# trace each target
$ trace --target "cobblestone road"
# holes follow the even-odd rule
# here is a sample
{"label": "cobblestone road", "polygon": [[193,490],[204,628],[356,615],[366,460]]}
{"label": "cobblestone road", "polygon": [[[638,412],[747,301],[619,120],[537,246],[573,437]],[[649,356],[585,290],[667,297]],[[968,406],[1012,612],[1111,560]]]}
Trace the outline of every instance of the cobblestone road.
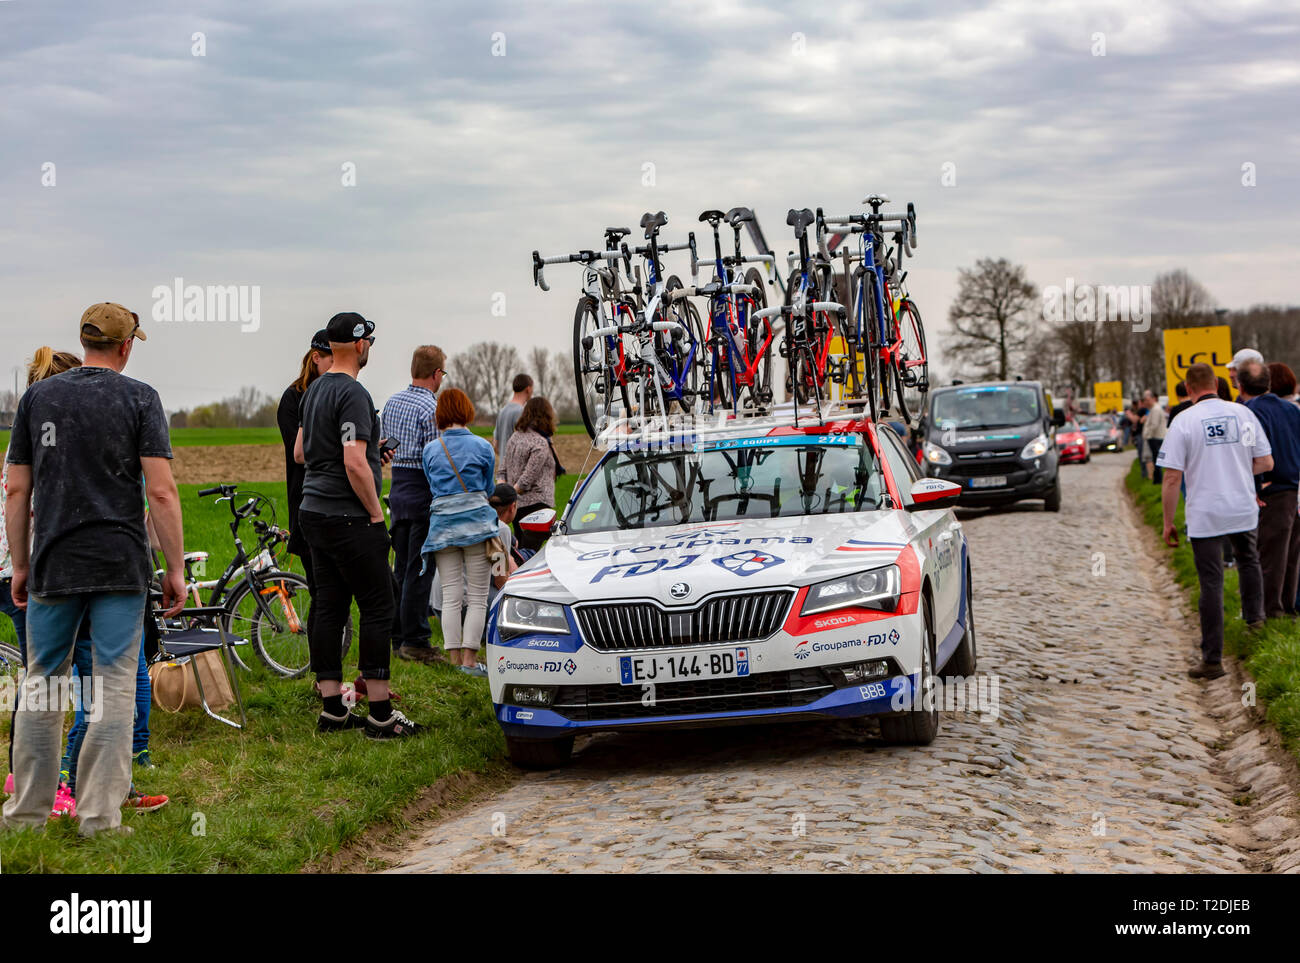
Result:
{"label": "cobblestone road", "polygon": [[1193,654],[1194,628],[1169,601],[1177,593],[1127,507],[1120,482],[1131,456],[1110,456],[1064,470],[1065,505],[1055,516],[1034,503],[996,512],[962,513],[974,563],[980,672],[999,676],[1000,713],[995,720],[972,713],[945,713],[940,734],[930,747],[898,748],[882,745],[872,727],[846,723],[789,725],[658,734],[597,736],[583,742],[570,769],[526,776],[510,789],[423,830],[393,865],[405,872],[474,871],[904,870],[909,871],[1231,871],[1297,868],[1293,791],[1271,770],[1259,735],[1230,714],[1238,689],[1231,675],[1205,688],[1184,676]]}

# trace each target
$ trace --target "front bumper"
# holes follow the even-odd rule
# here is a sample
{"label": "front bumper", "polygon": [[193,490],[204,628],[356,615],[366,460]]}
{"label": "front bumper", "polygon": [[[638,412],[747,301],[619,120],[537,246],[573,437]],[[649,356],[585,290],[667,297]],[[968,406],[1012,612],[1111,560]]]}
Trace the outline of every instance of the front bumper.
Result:
{"label": "front bumper", "polygon": [[899,674],[860,684],[835,683],[834,672],[823,667],[753,675],[743,679],[720,679],[702,683],[680,683],[661,686],[653,705],[642,705],[640,688],[614,685],[598,686],[560,686],[552,709],[532,708],[499,703],[494,706],[497,718],[506,736],[529,739],[550,739],[587,731],[665,728],[689,728],[815,717],[846,718],[895,713],[911,702],[919,676]]}
{"label": "front bumper", "polygon": [[[1003,504],[1023,499],[1042,498],[1048,495],[1057,483],[1058,456],[1054,450],[1037,459],[958,461],[950,465],[926,464],[926,475],[960,484],[963,490],[958,499],[959,505],[976,505]],[[999,476],[1006,477],[1006,485],[995,488],[974,487],[979,479]]]}

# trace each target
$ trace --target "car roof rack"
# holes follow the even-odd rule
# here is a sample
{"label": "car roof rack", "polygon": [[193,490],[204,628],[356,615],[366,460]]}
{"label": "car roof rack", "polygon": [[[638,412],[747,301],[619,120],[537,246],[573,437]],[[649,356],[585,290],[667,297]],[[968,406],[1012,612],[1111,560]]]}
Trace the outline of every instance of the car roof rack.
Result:
{"label": "car roof rack", "polygon": [[[785,402],[757,412],[748,412],[737,415],[724,411],[713,413],[682,413],[666,416],[628,416],[609,420],[596,437],[595,446],[619,450],[684,446],[740,437],[755,437],[795,431],[811,434],[847,434],[859,432],[871,421],[863,403],[826,402],[821,405],[797,405],[793,402]],[[878,422],[888,422],[890,418],[882,417]]]}

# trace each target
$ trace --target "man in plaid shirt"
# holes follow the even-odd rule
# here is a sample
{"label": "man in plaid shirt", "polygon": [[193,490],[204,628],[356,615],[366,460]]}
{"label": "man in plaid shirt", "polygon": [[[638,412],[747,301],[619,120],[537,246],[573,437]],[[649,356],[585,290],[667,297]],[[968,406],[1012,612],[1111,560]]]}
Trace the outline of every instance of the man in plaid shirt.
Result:
{"label": "man in plaid shirt", "polygon": [[395,552],[394,573],[397,603],[391,642],[399,658],[425,662],[439,661],[441,654],[432,648],[428,615],[434,568],[421,575],[421,549],[428,532],[431,492],[423,470],[422,449],[438,436],[435,419],[436,397],[444,375],[445,355],[439,347],[428,345],[416,348],[412,357],[410,386],[389,398],[382,411],[382,427],[390,445],[395,444],[389,503],[392,521],[390,532]]}

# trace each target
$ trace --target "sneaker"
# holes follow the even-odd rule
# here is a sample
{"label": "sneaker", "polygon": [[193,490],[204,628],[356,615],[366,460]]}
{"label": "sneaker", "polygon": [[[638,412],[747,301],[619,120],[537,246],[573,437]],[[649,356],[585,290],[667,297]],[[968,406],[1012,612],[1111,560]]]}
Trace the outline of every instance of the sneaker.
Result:
{"label": "sneaker", "polygon": [[362,728],[366,726],[366,717],[346,710],[342,716],[335,716],[324,711],[319,714],[317,724],[317,732],[331,732]]}
{"label": "sneaker", "polygon": [[393,709],[389,719],[381,723],[368,716],[365,723],[365,734],[368,739],[381,740],[415,736],[423,733],[424,727],[410,721],[400,711]]}
{"label": "sneaker", "polygon": [[484,664],[479,663],[472,667],[468,666],[460,666],[460,671],[465,674],[474,677],[487,677],[488,673]]}
{"label": "sneaker", "polygon": [[1188,670],[1189,677],[1196,679],[1202,679],[1209,680],[1219,678],[1227,674],[1221,662],[1202,662],[1200,665]]}
{"label": "sneaker", "polygon": [[154,812],[167,804],[170,798],[165,795],[144,795],[133,787],[126,800],[123,804],[123,809],[131,809],[137,812]]}
{"label": "sneaker", "polygon": [[12,772],[7,774],[4,782],[3,789],[4,794],[9,795],[14,794],[15,790],[14,777]]}
{"label": "sneaker", "polygon": [[158,768],[151,762],[150,750],[145,749],[133,754],[133,760],[135,765],[143,769],[150,770]]}
{"label": "sneaker", "polygon": [[396,650],[396,655],[403,660],[432,664],[438,662],[445,662],[446,658],[441,652],[429,646],[421,646],[403,645]]}
{"label": "sneaker", "polygon": [[77,819],[75,799],[66,784],[60,783],[51,812],[51,818],[62,818]]}

